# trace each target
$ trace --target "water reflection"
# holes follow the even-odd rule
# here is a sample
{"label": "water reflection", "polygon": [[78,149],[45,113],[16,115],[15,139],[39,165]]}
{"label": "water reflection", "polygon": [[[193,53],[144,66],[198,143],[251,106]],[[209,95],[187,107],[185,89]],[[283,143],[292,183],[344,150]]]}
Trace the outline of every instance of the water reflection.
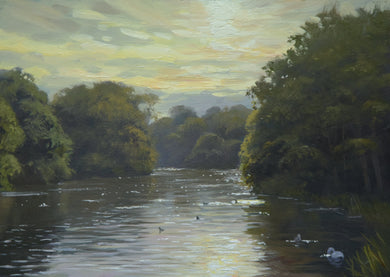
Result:
{"label": "water reflection", "polygon": [[[289,272],[290,276],[344,276],[347,272],[345,267],[334,267],[330,265],[324,254],[330,246],[336,246],[344,250],[350,257],[362,244],[362,232],[364,232],[363,223],[359,220],[350,220],[346,214],[340,209],[329,209],[321,207],[317,207],[309,203],[302,203],[295,199],[289,199],[267,196],[263,196],[266,201],[265,205],[260,207],[251,207],[246,209],[249,225],[247,232],[257,239],[263,241],[267,248],[267,252],[263,261],[269,265],[272,273],[266,276],[284,276],[284,272]],[[302,239],[295,239],[299,233]]]}
{"label": "water reflection", "polygon": [[[27,190],[13,193],[4,193],[0,198],[1,215],[0,220],[1,250],[0,275],[23,274],[53,276],[285,276],[295,273],[299,276],[336,276],[343,270],[331,268],[320,256],[329,246],[336,246],[348,252],[354,250],[355,245],[347,237],[352,236],[352,240],[360,238],[360,222],[346,222],[346,217],[339,211],[320,210],[312,205],[294,200],[252,195],[247,189],[239,184],[238,171],[211,171],[176,169],[160,169],[151,176],[128,178],[94,179],[66,182],[50,188],[40,188],[33,192]],[[291,242],[298,232],[307,243],[299,244]]]}
{"label": "water reflection", "polygon": [[46,192],[33,192],[27,191],[25,192],[2,192],[0,198],[0,207],[1,211],[0,222],[0,276],[19,276],[41,272],[47,269],[48,259],[54,252],[53,247],[60,239],[57,234],[62,231],[61,228],[54,227],[51,225],[58,216],[57,208],[58,199],[50,198]]}

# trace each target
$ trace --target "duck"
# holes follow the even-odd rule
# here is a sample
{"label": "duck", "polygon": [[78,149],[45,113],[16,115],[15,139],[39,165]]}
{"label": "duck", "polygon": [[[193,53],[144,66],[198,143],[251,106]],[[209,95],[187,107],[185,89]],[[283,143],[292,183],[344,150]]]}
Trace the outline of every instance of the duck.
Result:
{"label": "duck", "polygon": [[294,239],[294,242],[297,243],[301,243],[302,241],[301,235],[299,232]]}
{"label": "duck", "polygon": [[331,265],[339,267],[343,262],[344,258],[344,254],[340,251],[336,251],[333,247],[329,247],[327,251],[327,258]]}

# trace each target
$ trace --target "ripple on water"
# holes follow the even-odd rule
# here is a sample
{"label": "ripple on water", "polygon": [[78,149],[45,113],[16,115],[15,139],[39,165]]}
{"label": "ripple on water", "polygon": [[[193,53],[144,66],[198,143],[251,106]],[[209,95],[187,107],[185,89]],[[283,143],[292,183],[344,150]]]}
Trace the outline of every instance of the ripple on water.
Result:
{"label": "ripple on water", "polygon": [[24,197],[37,196],[46,195],[49,193],[43,192],[1,192],[1,196],[6,197]]}
{"label": "ripple on water", "polygon": [[96,203],[101,202],[101,200],[93,199],[85,199],[81,201],[91,203]]}
{"label": "ripple on water", "polygon": [[121,210],[129,210],[136,209],[149,208],[149,206],[141,205],[136,205],[132,206],[125,206],[115,207],[116,209]]}

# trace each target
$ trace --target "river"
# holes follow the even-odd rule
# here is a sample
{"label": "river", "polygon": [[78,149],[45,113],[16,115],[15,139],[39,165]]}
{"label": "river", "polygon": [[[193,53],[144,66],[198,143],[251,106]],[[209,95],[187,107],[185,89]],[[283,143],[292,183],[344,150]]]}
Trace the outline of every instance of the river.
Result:
{"label": "river", "polygon": [[[252,194],[240,181],[239,171],[233,170],[198,170],[165,168],[155,170],[152,176],[107,178],[98,178],[65,182],[50,186],[20,188],[14,192],[2,192],[0,198],[0,276],[99,276],[103,277],[128,276],[308,276],[342,276],[346,271],[346,264],[340,267],[333,267],[323,255],[329,246],[343,251],[346,257],[351,257],[362,244],[363,224],[361,218],[349,216],[341,209],[329,209],[295,199]],[[300,232],[303,241],[297,243],[292,240]]]}

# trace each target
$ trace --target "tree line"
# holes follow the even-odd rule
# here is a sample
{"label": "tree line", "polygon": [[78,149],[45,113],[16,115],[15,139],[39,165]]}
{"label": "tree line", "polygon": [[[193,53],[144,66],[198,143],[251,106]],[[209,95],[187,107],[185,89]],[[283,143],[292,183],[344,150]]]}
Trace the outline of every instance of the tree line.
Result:
{"label": "tree line", "polygon": [[111,82],[96,83],[90,88],[84,85],[78,85],[71,88],[66,88],[56,94],[53,101],[49,103],[47,94],[39,89],[34,82],[34,77],[18,68],[11,70],[0,70],[0,186],[4,189],[11,189],[13,184],[33,184],[54,182],[72,177],[112,176],[148,174],[153,170],[157,155],[151,143],[148,127],[152,107],[157,100],[157,96],[150,94],[135,94],[133,88],[119,83]]}
{"label": "tree line", "polygon": [[388,192],[390,187],[390,62],[390,11],[376,9],[372,11],[358,10],[356,15],[341,16],[335,8],[318,14],[316,21],[309,21],[304,24],[302,33],[291,36],[289,41],[293,45],[284,55],[269,62],[264,68],[265,74],[246,93],[254,100],[255,109],[249,117],[247,124],[248,133],[242,146],[241,157],[241,168],[247,182],[257,190],[272,193],[294,193],[302,191],[319,194],[350,192],[365,194]]}
{"label": "tree line", "polygon": [[158,165],[166,167],[212,168],[238,168],[239,164],[239,155],[240,147],[245,135],[245,122],[251,110],[242,105],[238,105],[227,108],[213,107],[209,108],[203,116],[199,117],[191,107],[180,105],[171,108],[168,117],[164,117],[156,121],[151,124],[151,133],[155,147],[159,154]]}
{"label": "tree line", "polygon": [[18,68],[10,70],[0,70],[0,187],[4,189],[12,189],[12,184],[37,184],[57,182],[64,179],[73,178],[143,175],[151,173],[158,161],[159,166],[218,168],[238,167],[240,146],[245,134],[245,121],[251,110],[239,105],[230,108],[211,107],[203,117],[198,117],[191,107],[174,106],[170,111],[171,116],[159,119],[150,124],[153,115],[153,105],[159,100],[155,94],[136,94],[133,88],[123,84],[108,81],[93,84],[93,86],[79,85],[63,89],[54,96],[50,103],[47,94],[35,85],[33,76]]}

